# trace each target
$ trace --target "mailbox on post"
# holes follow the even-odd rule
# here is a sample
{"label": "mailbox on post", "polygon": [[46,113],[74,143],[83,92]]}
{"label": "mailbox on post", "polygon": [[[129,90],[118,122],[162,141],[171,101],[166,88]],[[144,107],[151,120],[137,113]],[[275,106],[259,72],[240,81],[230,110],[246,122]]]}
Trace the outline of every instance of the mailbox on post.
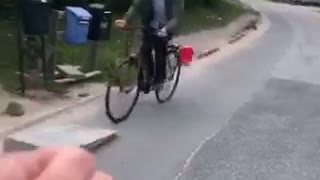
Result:
{"label": "mailbox on post", "polygon": [[74,44],[83,44],[87,42],[87,38],[89,27],[90,20],[92,16],[84,9],[80,7],[66,7],[66,26],[65,31],[64,38],[67,43]]}
{"label": "mailbox on post", "polygon": [[105,10],[104,5],[100,4],[91,4],[89,7],[89,11],[92,16],[92,18],[90,22],[88,37],[89,40],[98,41],[105,40],[109,40],[110,36],[110,32],[112,23],[111,15],[112,15],[111,11]]}
{"label": "mailbox on post", "polygon": [[27,35],[44,35],[48,33],[49,31],[50,16],[51,10],[51,3],[48,2],[48,0],[20,0],[21,16],[22,16],[24,33]]}

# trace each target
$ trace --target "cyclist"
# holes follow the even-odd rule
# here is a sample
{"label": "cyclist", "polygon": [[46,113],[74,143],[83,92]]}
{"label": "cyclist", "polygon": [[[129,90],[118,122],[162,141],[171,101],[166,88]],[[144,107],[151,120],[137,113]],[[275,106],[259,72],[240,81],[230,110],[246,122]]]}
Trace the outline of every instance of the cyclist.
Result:
{"label": "cyclist", "polygon": [[[184,6],[184,0],[134,0],[128,11],[125,15],[123,19],[119,19],[115,21],[116,26],[121,29],[125,29],[130,24],[137,21],[139,18],[144,29],[143,34],[142,45],[140,50],[143,60],[147,65],[150,72],[151,77],[154,77],[152,84],[155,88],[160,87],[163,83],[165,79],[166,60],[168,38],[162,38],[165,37],[169,37],[177,34],[178,27],[179,21],[179,17],[183,10]],[[156,51],[155,52],[155,73],[154,71],[154,67],[152,59],[152,50]],[[150,84],[145,87],[145,91],[149,91],[151,84]]]}

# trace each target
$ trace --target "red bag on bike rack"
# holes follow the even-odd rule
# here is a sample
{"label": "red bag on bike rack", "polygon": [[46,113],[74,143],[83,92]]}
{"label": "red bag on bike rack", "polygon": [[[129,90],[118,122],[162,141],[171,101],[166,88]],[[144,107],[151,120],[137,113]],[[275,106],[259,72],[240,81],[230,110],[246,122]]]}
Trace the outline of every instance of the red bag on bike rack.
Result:
{"label": "red bag on bike rack", "polygon": [[194,52],[193,48],[190,46],[183,46],[180,50],[179,54],[180,56],[180,60],[182,64],[187,64],[191,63],[193,58]]}

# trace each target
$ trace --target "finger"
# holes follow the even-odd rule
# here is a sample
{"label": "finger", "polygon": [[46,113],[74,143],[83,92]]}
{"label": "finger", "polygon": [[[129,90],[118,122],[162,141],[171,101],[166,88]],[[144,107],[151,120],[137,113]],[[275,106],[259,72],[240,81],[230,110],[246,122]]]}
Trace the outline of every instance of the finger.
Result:
{"label": "finger", "polygon": [[59,179],[64,180],[88,180],[92,178],[94,174],[95,170],[95,161],[93,156],[89,153],[85,151],[79,149],[75,149],[74,148],[70,149],[65,149],[58,152],[52,160],[51,160],[47,166],[36,180],[55,180]]}
{"label": "finger", "polygon": [[111,180],[114,179],[110,176],[104,173],[100,172],[96,172],[94,176],[91,180]]}
{"label": "finger", "polygon": [[[22,165],[21,164],[21,160],[23,157],[23,161],[25,161],[25,153],[24,155],[15,153],[16,154],[5,155],[0,158],[0,179],[21,180],[27,180],[27,174]],[[27,156],[31,155],[29,154],[29,152]],[[27,162],[22,162],[25,163]]]}
{"label": "finger", "polygon": [[51,157],[53,157],[55,153],[55,149],[48,149],[44,150],[38,150],[31,152],[18,152],[14,153],[6,154],[0,157],[0,179],[6,179],[19,180],[32,179],[38,176],[42,170],[41,169]]}

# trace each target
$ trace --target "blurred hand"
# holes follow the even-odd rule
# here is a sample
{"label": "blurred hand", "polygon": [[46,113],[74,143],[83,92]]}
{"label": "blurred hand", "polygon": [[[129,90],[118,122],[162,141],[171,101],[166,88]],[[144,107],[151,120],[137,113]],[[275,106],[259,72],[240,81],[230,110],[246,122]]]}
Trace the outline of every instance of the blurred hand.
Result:
{"label": "blurred hand", "polygon": [[119,19],[115,21],[115,24],[117,28],[122,29],[126,29],[127,25],[127,21],[123,19]]}
{"label": "blurred hand", "polygon": [[166,37],[167,35],[167,30],[164,26],[164,28],[162,28],[157,32],[157,36],[162,37]]}
{"label": "blurred hand", "polygon": [[94,156],[85,151],[75,148],[51,148],[49,149],[43,149],[37,150],[30,152],[20,152],[12,154],[6,154],[0,155],[0,180],[112,180],[111,177],[103,173],[96,171],[95,162]]}

